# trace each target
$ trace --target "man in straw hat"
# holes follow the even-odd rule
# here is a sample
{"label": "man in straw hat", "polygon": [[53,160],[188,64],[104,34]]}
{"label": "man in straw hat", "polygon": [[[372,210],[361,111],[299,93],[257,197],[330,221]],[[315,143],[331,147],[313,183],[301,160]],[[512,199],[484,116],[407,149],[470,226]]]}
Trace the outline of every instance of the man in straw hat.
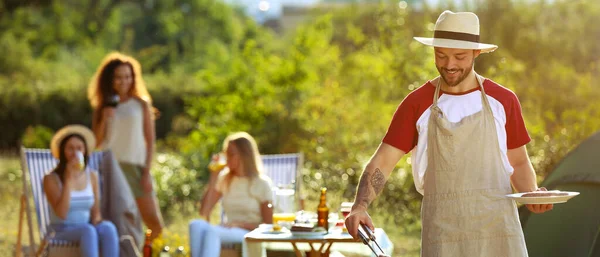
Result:
{"label": "man in straw hat", "polygon": [[[408,95],[397,108],[385,137],[366,167],[361,177],[352,211],[346,220],[346,225],[350,234],[356,238],[359,223],[374,227],[366,209],[383,189],[386,181],[397,162],[411,150],[414,182],[418,191],[423,194],[422,213],[422,256],[528,256],[515,203],[505,196],[512,193],[511,183],[518,192],[545,191],[537,186],[535,172],[528,157],[525,145],[530,141],[523,119],[518,98],[512,91],[474,72],[474,61],[480,54],[494,51],[498,46],[479,42],[479,19],[474,13],[444,11],[437,20],[433,38],[414,38],[420,42],[434,48],[435,64],[440,76],[429,81]],[[526,205],[533,213],[542,213],[552,209],[552,204]]]}

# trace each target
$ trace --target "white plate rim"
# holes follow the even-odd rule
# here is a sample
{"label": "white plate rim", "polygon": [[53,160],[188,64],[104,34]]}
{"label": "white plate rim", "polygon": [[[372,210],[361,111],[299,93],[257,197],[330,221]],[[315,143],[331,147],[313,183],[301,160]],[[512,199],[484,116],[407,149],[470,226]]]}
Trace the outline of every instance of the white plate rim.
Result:
{"label": "white plate rim", "polygon": [[516,193],[507,195],[505,196],[509,198],[521,203],[526,204],[547,204],[562,203],[566,202],[573,197],[578,195],[581,193],[577,192],[565,191],[559,191],[562,193],[567,193],[567,195],[557,196],[550,196],[528,197],[521,197],[525,194],[531,192]]}

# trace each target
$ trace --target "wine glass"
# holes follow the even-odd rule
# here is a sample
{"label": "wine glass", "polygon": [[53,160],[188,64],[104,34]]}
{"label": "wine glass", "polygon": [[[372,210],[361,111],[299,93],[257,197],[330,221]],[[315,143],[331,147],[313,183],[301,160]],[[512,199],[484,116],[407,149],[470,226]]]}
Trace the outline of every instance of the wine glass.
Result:
{"label": "wine glass", "polygon": [[350,214],[353,203],[351,202],[342,202],[341,205],[340,210],[344,218],[344,219]]}

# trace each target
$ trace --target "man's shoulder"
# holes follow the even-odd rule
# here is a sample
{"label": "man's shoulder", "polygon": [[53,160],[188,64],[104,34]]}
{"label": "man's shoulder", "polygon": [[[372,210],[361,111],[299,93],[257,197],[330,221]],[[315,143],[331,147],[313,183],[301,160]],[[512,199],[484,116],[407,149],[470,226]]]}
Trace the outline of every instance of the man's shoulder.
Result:
{"label": "man's shoulder", "polygon": [[428,81],[423,84],[411,92],[404,98],[403,103],[412,104],[418,104],[426,102],[432,102],[433,100],[433,95],[435,92],[435,87]]}
{"label": "man's shoulder", "polygon": [[507,103],[515,101],[518,101],[518,98],[516,94],[510,89],[492,80],[488,79],[487,78],[484,82],[484,88],[486,92],[486,94],[492,97],[502,103]]}

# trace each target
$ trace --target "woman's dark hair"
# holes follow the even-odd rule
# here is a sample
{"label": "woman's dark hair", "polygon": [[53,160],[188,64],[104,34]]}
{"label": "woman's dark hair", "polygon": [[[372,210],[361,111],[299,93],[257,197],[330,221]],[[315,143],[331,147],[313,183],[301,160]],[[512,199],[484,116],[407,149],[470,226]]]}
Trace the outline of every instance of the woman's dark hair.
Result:
{"label": "woman's dark hair", "polygon": [[87,143],[83,137],[81,135],[77,134],[71,134],[67,136],[60,142],[59,151],[59,162],[57,166],[54,170],[54,171],[59,177],[61,182],[64,182],[64,174],[66,170],[66,165],[67,163],[65,151],[66,146],[66,142],[71,138],[75,137],[81,140],[84,144],[84,160],[85,164],[84,169],[84,171],[88,164],[88,160]]}
{"label": "woman's dark hair", "polygon": [[[132,57],[115,52],[113,52],[105,57],[92,78],[88,87],[88,96],[92,109],[97,110],[101,110],[106,104],[106,100],[117,94],[117,93],[113,86],[115,71],[120,65],[126,65],[131,69],[132,75],[132,86],[129,90],[128,95],[140,100],[149,106],[153,112],[154,118],[156,118],[159,114],[158,110],[152,106],[152,99],[142,78],[142,71],[140,63]],[[99,123],[102,119],[102,115],[98,115],[92,119],[95,123]]]}
{"label": "woman's dark hair", "polygon": [[100,97],[99,101],[104,105],[104,101],[109,97],[117,94],[116,90],[113,88],[113,84],[115,71],[120,65],[128,65],[131,70],[133,74],[133,84],[135,87],[135,73],[133,65],[129,62],[125,62],[119,59],[115,59],[108,62],[103,68],[100,73],[99,80],[99,85]]}

